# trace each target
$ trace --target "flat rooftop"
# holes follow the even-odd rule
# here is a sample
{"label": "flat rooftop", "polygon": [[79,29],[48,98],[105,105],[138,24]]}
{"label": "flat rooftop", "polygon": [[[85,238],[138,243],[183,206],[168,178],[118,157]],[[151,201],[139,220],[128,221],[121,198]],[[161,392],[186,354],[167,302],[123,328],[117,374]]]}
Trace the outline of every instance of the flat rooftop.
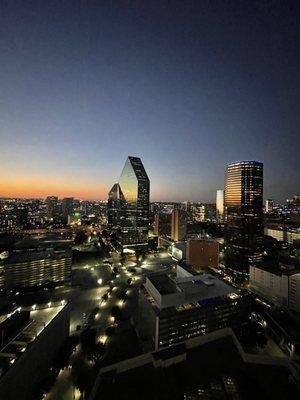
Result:
{"label": "flat rooftop", "polygon": [[179,292],[183,292],[187,298],[191,296],[199,298],[215,297],[224,296],[229,294],[233,292],[237,294],[239,290],[226,283],[214,276],[210,274],[202,274],[200,275],[196,275],[185,277],[176,278],[172,278],[166,275],[155,275],[148,278],[159,292],[162,295],[170,294]]}
{"label": "flat rooftop", "polygon": [[[35,341],[35,340],[67,304],[59,302],[59,306],[58,304],[51,305],[51,303],[43,305],[35,305],[30,308],[25,308],[23,309],[30,312],[30,317],[28,323],[20,328],[20,329],[11,340],[0,349],[0,359],[7,359],[7,367],[2,374],[3,375],[9,368],[26,350],[29,345]],[[9,318],[9,314],[0,317],[2,321],[6,318]]]}

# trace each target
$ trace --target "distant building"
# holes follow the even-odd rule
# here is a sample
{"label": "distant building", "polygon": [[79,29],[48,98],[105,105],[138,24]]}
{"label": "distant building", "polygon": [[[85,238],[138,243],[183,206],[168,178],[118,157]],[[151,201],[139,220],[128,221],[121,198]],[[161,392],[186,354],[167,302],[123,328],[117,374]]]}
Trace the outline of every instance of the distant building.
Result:
{"label": "distant building", "polygon": [[177,243],[172,243],[169,247],[169,253],[172,257],[178,261],[182,260],[186,258],[186,242],[175,242]]}
{"label": "distant building", "polygon": [[251,290],[268,301],[280,307],[294,312],[300,315],[300,270],[287,268],[271,268],[250,266],[250,276],[249,285]]}
{"label": "distant building", "polygon": [[171,235],[171,214],[167,212],[159,212],[161,213],[156,213],[154,216],[154,225],[153,223],[154,230],[154,234],[158,236],[165,236],[170,237]]}
{"label": "distant building", "polygon": [[187,232],[187,215],[185,211],[180,209],[176,209],[172,211],[171,224],[171,239],[175,241],[181,241],[185,239]]}
{"label": "distant building", "polygon": [[262,252],[260,241],[263,234],[263,163],[256,161],[238,161],[228,165],[226,175],[225,200],[226,234],[225,233],[226,255],[226,263],[232,269],[248,273],[250,264],[261,260]]}
{"label": "distant building", "polygon": [[238,290],[209,274],[190,276],[182,278],[172,278],[166,275],[157,274],[147,278],[145,283],[140,290],[139,299],[139,318],[136,324],[141,336],[146,335],[152,340],[155,350],[170,346],[196,336],[204,335],[210,332],[229,326],[235,328],[248,323],[250,315],[250,298],[248,294]]}
{"label": "distant building", "polygon": [[216,218],[219,223],[224,221],[224,190],[217,190],[216,197]]}
{"label": "distant building", "polygon": [[59,304],[45,305],[34,305],[29,312],[27,308],[23,311],[16,310],[8,315],[0,316],[0,331],[2,339],[5,337],[4,341],[2,340],[0,346],[0,398],[4,400],[13,400],[17,399],[30,400],[37,397],[39,386],[42,381],[49,376],[49,369],[52,367],[54,359],[58,354],[62,345],[69,334],[70,312],[70,305],[60,301]]}
{"label": "distant building", "polygon": [[46,199],[46,215],[48,219],[54,218],[57,215],[58,211],[58,197],[54,196],[48,196]]}
{"label": "distant building", "polygon": [[285,242],[291,244],[295,243],[293,242],[300,239],[300,228],[289,227],[275,226],[268,226],[264,228],[264,234],[272,237],[279,241]]}
{"label": "distant building", "polygon": [[68,222],[68,218],[71,217],[74,211],[74,198],[70,197],[72,198],[64,198],[62,201],[62,216],[66,222],[67,220]]}
{"label": "distant building", "polygon": [[219,244],[216,240],[200,239],[188,239],[187,243],[186,258],[187,265],[191,265],[197,268],[201,268],[210,267],[217,268],[219,265]]}
{"label": "distant building", "polygon": [[272,212],[274,207],[274,203],[272,199],[267,199],[265,205],[265,211],[266,213],[270,213]]}
{"label": "distant building", "polygon": [[2,253],[2,257],[0,257],[0,280],[1,288],[5,290],[20,289],[28,288],[52,283],[56,284],[66,282],[70,280],[72,261],[72,249],[65,245],[39,241],[25,238],[19,242],[8,252]]}
{"label": "distant building", "polygon": [[123,246],[146,246],[148,242],[149,216],[149,208],[150,182],[140,158],[128,156],[117,185],[114,185],[109,194],[108,209],[109,221],[109,225],[113,224],[113,219],[116,218],[116,225],[115,229],[120,232],[120,240]]}

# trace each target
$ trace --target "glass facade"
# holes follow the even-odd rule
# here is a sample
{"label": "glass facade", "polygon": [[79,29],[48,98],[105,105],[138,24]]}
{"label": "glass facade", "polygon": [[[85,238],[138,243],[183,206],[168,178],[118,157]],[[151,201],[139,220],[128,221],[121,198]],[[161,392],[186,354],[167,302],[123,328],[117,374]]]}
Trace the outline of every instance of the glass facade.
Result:
{"label": "glass facade", "polygon": [[118,184],[114,185],[109,194],[108,207],[108,218],[110,226],[118,229],[121,233],[120,238],[123,245],[128,245],[147,244],[148,240],[149,216],[149,204],[150,182],[140,158],[134,157],[128,157],[120,177]]}
{"label": "glass facade", "polygon": [[227,260],[233,268],[248,272],[249,264],[259,259],[261,251],[259,241],[263,234],[263,163],[256,161],[240,161],[228,165],[226,175],[225,204],[225,213],[227,225],[226,234],[226,246]]}

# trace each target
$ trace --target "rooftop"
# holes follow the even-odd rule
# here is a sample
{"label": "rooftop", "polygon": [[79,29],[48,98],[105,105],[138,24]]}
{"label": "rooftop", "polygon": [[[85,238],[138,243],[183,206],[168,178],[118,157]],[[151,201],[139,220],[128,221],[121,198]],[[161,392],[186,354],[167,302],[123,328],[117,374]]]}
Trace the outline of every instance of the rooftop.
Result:
{"label": "rooftop", "polygon": [[162,298],[165,296],[172,295],[171,303],[168,301],[169,307],[174,306],[174,307],[191,302],[196,303],[210,299],[227,296],[237,296],[240,292],[239,290],[224,282],[211,274],[203,274],[199,275],[193,275],[185,277],[172,278],[167,275],[154,275],[147,278],[145,286],[147,291],[156,299],[158,295],[152,289],[151,284],[146,284],[148,279],[159,293]]}

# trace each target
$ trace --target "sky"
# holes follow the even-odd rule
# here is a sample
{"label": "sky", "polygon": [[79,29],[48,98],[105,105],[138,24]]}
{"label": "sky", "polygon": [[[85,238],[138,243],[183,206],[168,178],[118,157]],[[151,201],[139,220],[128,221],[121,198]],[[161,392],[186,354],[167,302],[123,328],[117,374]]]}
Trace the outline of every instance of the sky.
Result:
{"label": "sky", "polygon": [[216,189],[223,189],[226,165],[230,162],[245,159],[264,161],[264,197],[281,201],[299,192],[300,150],[300,1],[293,1],[153,1],[96,1],[56,0],[35,1],[1,0],[0,8],[0,197],[44,197],[48,195],[71,196],[83,199],[106,199],[109,189],[117,181],[128,155],[141,157],[151,182],[151,201],[215,201]]}

